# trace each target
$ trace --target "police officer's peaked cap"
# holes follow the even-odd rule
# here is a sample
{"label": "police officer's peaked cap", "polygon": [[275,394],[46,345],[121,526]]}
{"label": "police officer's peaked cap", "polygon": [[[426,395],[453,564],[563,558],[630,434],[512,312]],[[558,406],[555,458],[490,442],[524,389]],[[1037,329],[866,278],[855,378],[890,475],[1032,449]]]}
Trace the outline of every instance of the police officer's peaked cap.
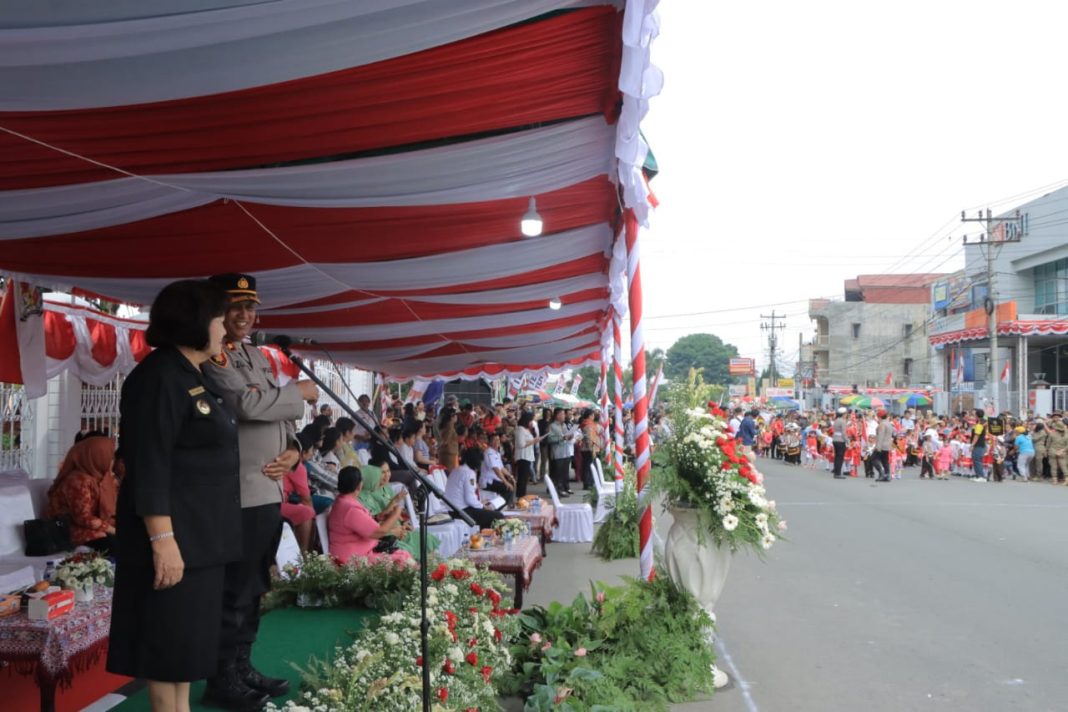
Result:
{"label": "police officer's peaked cap", "polygon": [[231,302],[251,301],[259,305],[260,301],[256,289],[256,279],[250,275],[235,273],[212,275],[209,279],[224,289],[231,297]]}

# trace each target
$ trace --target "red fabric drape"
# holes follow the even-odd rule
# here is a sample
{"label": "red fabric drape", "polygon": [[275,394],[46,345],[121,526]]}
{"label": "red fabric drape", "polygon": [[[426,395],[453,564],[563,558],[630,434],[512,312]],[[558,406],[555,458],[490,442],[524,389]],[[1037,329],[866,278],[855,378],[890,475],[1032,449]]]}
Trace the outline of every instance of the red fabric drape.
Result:
{"label": "red fabric drape", "polygon": [[11,282],[4,292],[0,307],[0,382],[7,383],[22,383],[23,379],[20,360],[14,303],[12,293]]}
{"label": "red fabric drape", "polygon": [[[202,207],[124,225],[64,235],[4,241],[0,257],[0,268],[21,273],[125,278],[177,277],[229,271],[250,272],[281,268],[298,263],[292,252],[269,236],[234,204],[220,201]],[[247,204],[249,211],[309,262],[334,263],[400,259],[473,248],[521,239],[518,217],[527,209],[525,198],[452,205],[382,208],[300,208]],[[548,231],[560,232],[609,220],[617,204],[614,186],[603,176],[538,196],[538,207]]]}
{"label": "red fabric drape", "polygon": [[[191,172],[252,166],[357,152],[601,113],[613,120],[616,113],[621,13],[603,6],[573,11],[409,55],[333,73],[230,93],[142,105],[70,111],[0,113],[1,125],[62,148],[139,174]],[[58,185],[116,178],[115,173],[5,134],[0,136],[0,190]]]}
{"label": "red fabric drape", "polygon": [[73,355],[76,347],[76,338],[73,326],[66,316],[58,313],[46,310],[44,315],[46,346],[46,353],[48,357],[58,360],[64,360]]}

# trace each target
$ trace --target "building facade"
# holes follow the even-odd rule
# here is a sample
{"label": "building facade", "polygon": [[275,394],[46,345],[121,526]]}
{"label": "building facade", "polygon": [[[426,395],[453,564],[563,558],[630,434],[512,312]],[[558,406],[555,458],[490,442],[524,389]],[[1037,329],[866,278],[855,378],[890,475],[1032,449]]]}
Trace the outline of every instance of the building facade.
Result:
{"label": "building facade", "polygon": [[[993,218],[988,233],[965,246],[966,267],[964,273],[934,288],[941,299],[932,299],[933,325],[930,340],[936,354],[933,360],[943,386],[961,403],[969,393],[976,407],[1019,412],[1034,410],[1040,413],[1068,409],[1068,216],[1068,188],[1059,189]],[[998,343],[996,358],[991,358],[988,313],[996,308]],[[996,400],[991,385],[997,388]]]}
{"label": "building facade", "polygon": [[909,274],[861,275],[845,282],[843,300],[815,299],[809,301],[809,315],[817,326],[812,342],[802,347],[802,358],[810,361],[814,371],[814,380],[822,385],[921,387],[931,384],[933,378],[928,346],[931,286],[946,274]]}

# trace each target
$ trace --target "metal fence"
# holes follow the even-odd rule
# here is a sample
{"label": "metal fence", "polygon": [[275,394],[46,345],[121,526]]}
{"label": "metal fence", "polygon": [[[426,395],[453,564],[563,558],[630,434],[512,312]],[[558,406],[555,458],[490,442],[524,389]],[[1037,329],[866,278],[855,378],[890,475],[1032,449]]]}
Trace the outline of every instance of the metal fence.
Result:
{"label": "metal fence", "polygon": [[80,427],[82,432],[96,430],[113,436],[118,434],[119,416],[119,406],[123,376],[117,375],[113,381],[102,386],[95,386],[83,383],[81,390]]}
{"label": "metal fence", "polygon": [[35,409],[31,400],[26,398],[22,385],[0,383],[0,470],[22,469],[28,472],[33,472],[33,428]]}

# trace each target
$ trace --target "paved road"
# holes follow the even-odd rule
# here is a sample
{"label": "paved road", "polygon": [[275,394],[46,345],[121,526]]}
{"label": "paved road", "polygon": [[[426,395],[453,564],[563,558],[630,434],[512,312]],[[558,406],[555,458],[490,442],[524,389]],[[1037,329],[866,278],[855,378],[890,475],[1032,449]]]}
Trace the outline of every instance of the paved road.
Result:
{"label": "paved road", "polygon": [[899,481],[877,485],[863,478],[835,481],[828,473],[761,461],[769,492],[788,521],[790,541],[778,544],[765,563],[750,554],[737,557],[717,609],[723,646],[720,662],[739,673],[736,687],[708,701],[678,706],[679,711],[762,712],[1068,711],[1068,488],[1021,482],[919,481],[913,468]]}

